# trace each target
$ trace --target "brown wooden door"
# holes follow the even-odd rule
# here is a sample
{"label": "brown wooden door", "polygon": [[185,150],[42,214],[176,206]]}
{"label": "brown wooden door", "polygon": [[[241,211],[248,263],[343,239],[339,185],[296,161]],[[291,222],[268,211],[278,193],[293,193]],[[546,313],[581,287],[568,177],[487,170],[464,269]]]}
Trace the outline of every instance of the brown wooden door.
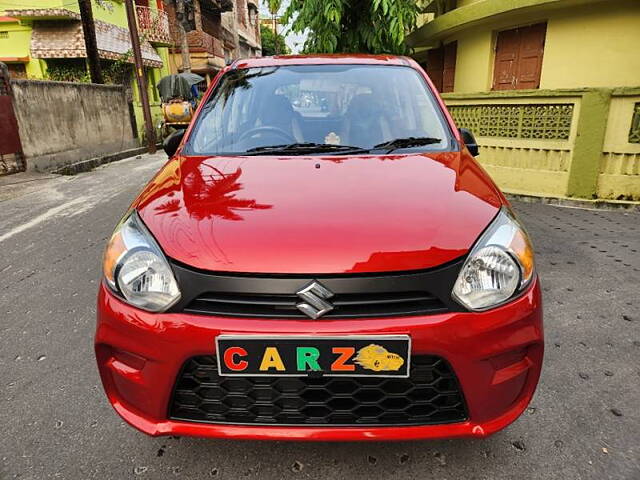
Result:
{"label": "brown wooden door", "polygon": [[493,90],[507,90],[515,88],[515,80],[517,69],[519,46],[519,38],[518,29],[499,32],[496,41],[495,61]]}
{"label": "brown wooden door", "polygon": [[442,92],[454,92],[455,67],[456,65],[457,42],[453,42],[444,46],[443,74],[442,75]]}
{"label": "brown wooden door", "polygon": [[523,89],[533,89],[539,87],[546,30],[546,23],[499,32],[497,37],[496,44],[493,89],[498,90]]}
{"label": "brown wooden door", "polygon": [[440,92],[452,92],[454,88],[455,69],[457,49],[457,42],[453,42],[435,49],[429,50],[426,65],[426,71],[433,82],[436,88]]}
{"label": "brown wooden door", "polygon": [[543,23],[520,29],[520,43],[518,69],[516,80],[516,88],[521,89],[534,89],[539,87],[542,66],[546,29],[546,24]]}
{"label": "brown wooden door", "polygon": [[442,48],[438,48],[436,49],[432,49],[428,51],[426,70],[434,85],[439,92],[443,92],[443,79],[444,57],[444,53]]}
{"label": "brown wooden door", "polygon": [[[21,144],[17,120],[13,106],[13,96],[9,73],[8,69],[4,63],[0,63],[0,162],[6,165],[10,159],[16,166],[18,171],[25,169],[24,157]],[[6,169],[0,168],[0,174],[7,173]],[[14,169],[11,166],[9,173]]]}

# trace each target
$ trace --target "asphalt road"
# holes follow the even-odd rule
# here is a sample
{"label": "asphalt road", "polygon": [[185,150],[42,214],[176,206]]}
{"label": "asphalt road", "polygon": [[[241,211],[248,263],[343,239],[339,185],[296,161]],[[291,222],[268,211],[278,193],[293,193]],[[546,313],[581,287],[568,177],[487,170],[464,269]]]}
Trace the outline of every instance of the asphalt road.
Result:
{"label": "asphalt road", "polygon": [[149,438],[124,424],[109,406],[100,385],[92,350],[95,315],[95,296],[100,274],[99,260],[107,237],[131,200],[162,162],[163,155],[127,160],[72,177],[25,175],[0,178],[0,443],[0,478],[46,479],[200,478],[445,479],[640,479],[640,213],[582,210],[524,203],[514,204],[533,236],[544,290],[547,349],[541,382],[530,409],[513,425],[489,439],[362,444],[269,443],[181,438]]}

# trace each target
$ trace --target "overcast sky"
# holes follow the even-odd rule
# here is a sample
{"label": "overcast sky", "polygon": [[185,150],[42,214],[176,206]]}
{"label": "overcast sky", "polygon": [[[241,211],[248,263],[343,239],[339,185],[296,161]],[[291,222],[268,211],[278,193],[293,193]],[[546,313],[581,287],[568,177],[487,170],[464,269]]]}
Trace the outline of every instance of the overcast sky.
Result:
{"label": "overcast sky", "polygon": [[[301,50],[305,39],[305,35],[296,34],[289,32],[289,28],[285,26],[284,31],[287,35],[285,41],[293,53],[299,53]],[[260,0],[260,12],[261,18],[271,18],[271,16],[268,9],[266,0]],[[281,9],[279,13],[281,15],[285,10],[289,3],[289,0],[283,0]],[[281,30],[279,33],[283,33]]]}

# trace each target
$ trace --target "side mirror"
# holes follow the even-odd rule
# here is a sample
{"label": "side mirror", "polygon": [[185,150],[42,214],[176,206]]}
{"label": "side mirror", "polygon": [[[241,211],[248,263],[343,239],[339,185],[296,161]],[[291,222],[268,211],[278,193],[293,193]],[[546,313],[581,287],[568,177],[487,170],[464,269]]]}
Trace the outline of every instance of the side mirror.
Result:
{"label": "side mirror", "polygon": [[465,128],[460,128],[459,130],[461,134],[463,140],[466,146],[469,151],[474,157],[479,155],[479,148],[476,140],[472,132]]}
{"label": "side mirror", "polygon": [[169,135],[164,139],[163,144],[163,148],[165,152],[168,156],[170,158],[174,156],[187,130],[182,129],[174,132]]}

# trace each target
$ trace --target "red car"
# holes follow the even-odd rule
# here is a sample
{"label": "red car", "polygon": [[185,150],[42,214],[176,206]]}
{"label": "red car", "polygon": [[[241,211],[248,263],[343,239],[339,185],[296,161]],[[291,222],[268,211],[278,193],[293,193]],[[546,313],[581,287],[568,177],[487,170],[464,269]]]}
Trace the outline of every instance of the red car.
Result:
{"label": "red car", "polygon": [[147,434],[283,440],[398,440],[447,437],[483,437],[499,431],[518,418],[530,402],[539,378],[543,355],[542,305],[530,240],[505,198],[473,157],[479,150],[470,131],[458,130],[428,77],[412,59],[387,56],[292,56],[237,61],[217,75],[188,130],[174,133],[164,144],[170,159],[147,185],[116,228],[104,255],[104,278],[99,291],[95,347],[99,371],[110,403],[127,422]]}

